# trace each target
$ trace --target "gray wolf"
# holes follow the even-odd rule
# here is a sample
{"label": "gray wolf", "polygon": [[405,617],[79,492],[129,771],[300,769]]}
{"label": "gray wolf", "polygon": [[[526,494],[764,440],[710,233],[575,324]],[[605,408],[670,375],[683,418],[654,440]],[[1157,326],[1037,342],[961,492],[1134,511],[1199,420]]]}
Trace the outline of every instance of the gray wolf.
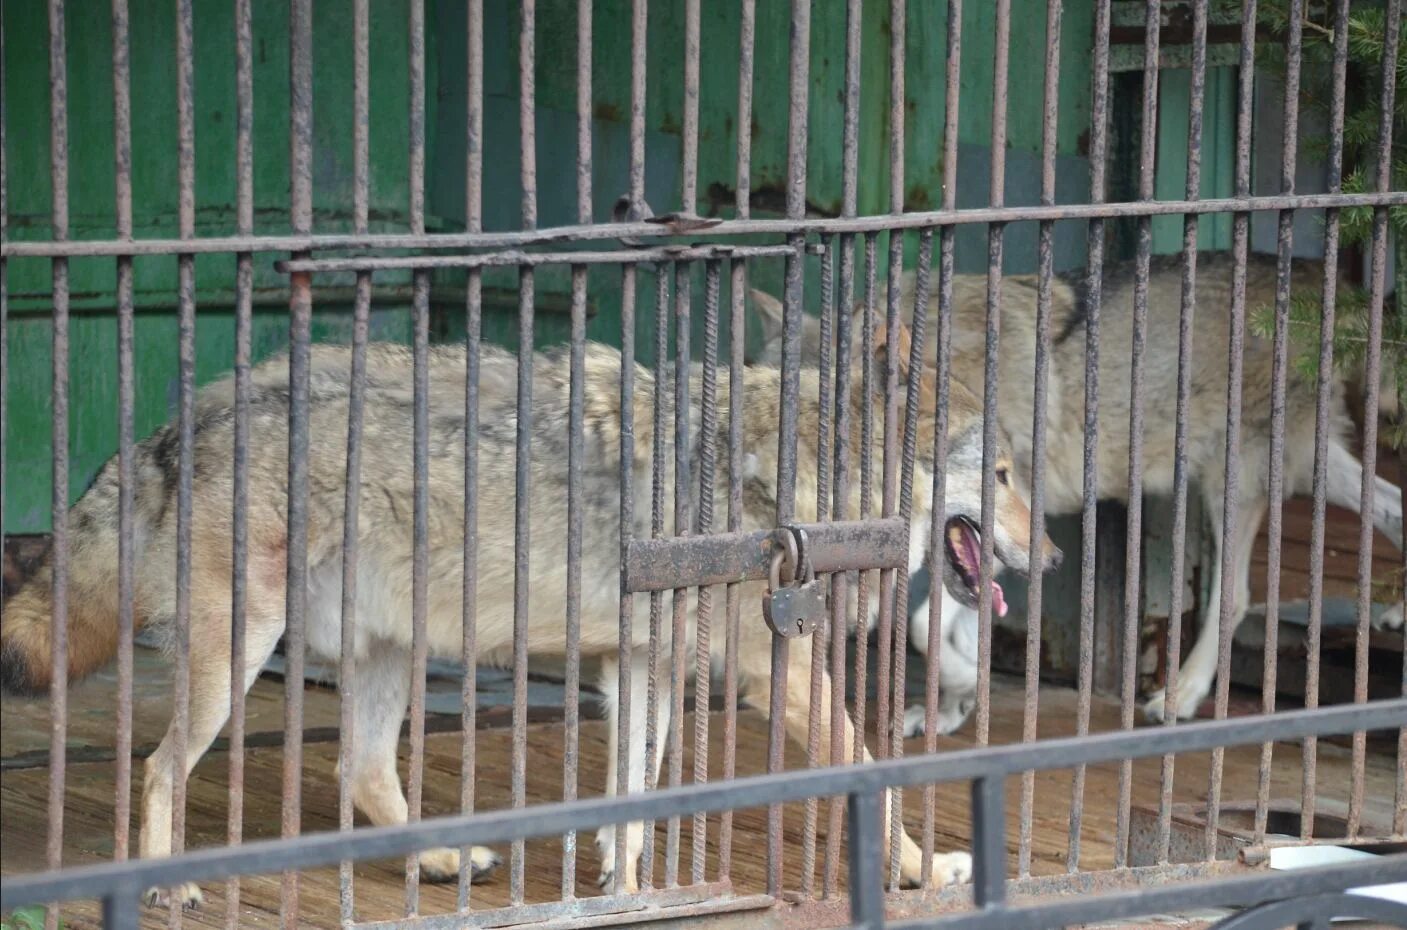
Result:
{"label": "gray wolf", "polygon": [[[355,744],[350,781],[355,806],[374,824],[402,824],[408,812],[396,766],[396,743],[407,704],[411,663],[413,358],[404,346],[368,346],[360,487],[360,554],[355,627]],[[186,758],[174,759],[170,732],[145,764],[141,856],[168,856],[174,766],[188,774],[224,724],[229,710],[233,383],[229,378],[201,389],[196,406],[193,491],[190,728]],[[585,348],[581,653],[600,660],[613,758],[616,754],[619,559],[620,353],[600,344]],[[480,380],[477,638],[482,662],[512,665],[517,356],[485,345]],[[252,371],[249,459],[248,688],[284,631],[289,381],[287,359],[278,356]],[[309,404],[308,649],[317,658],[339,656],[341,572],[351,349],[320,344],[312,348]],[[570,363],[565,349],[535,354],[531,442],[531,656],[558,658],[564,653],[567,573],[565,526]],[[456,659],[461,649],[466,364],[463,349],[436,347],[429,353],[430,405],[428,646],[432,655]],[[109,660],[117,647],[117,472],[114,458],[72,509],[69,591],[70,677],[74,682]],[[136,617],[146,628],[169,628],[175,613],[176,426],[171,423],[139,445],[135,473]],[[745,531],[775,526],[780,373],[772,367],[748,367],[742,384]],[[49,686],[52,596],[49,572],[42,567],[7,605],[0,633],[0,668],[7,691],[37,693]],[[948,423],[958,468],[949,477],[950,520],[970,539],[980,492],[980,410],[976,397],[954,382]],[[627,791],[644,787],[648,598],[636,598]],[[935,382],[928,373],[921,394],[911,571],[921,564],[930,517]],[[817,371],[802,371],[796,518],[814,521]],[[758,615],[741,625],[739,669],[743,699],[767,712],[771,637]],[[1017,571],[1029,564],[1028,512],[1010,487],[1002,486],[995,549]],[[785,725],[793,739],[807,738],[811,639],[798,639],[791,647]],[[635,367],[634,454],[637,474],[648,471],[651,458],[654,375]],[[933,858],[931,878],[939,884],[968,879],[970,857],[953,851]],[[422,875],[431,880],[457,875],[459,852],[438,848],[421,854]],[[624,885],[634,891],[644,831],[637,823],[628,827]],[[922,854],[907,833],[902,837],[900,870],[905,882],[919,882]],[[650,481],[637,481],[634,534],[649,535]],[[726,449],[730,389],[725,371],[720,385],[717,449]],[[613,831],[598,832],[603,880],[615,873]],[[963,599],[973,599],[963,566],[954,560],[946,572]],[[473,872],[482,877],[499,861],[488,849],[473,850]],[[169,904],[197,905],[201,892],[191,884],[172,891]],[[766,583],[747,582],[741,603],[760,606]],[[720,455],[717,507],[726,506],[727,458]],[[673,481],[673,429],[664,439],[666,481]],[[692,409],[691,456],[698,457],[700,410]],[[656,725],[666,733],[671,702],[661,700]],[[855,410],[884,403],[855,389]],[[693,367],[692,406],[699,407],[701,366]],[[821,708],[822,745],[829,744],[829,706]],[[853,722],[844,715],[844,744],[853,745]],[[608,770],[608,792],[616,792],[614,763]],[[648,763],[658,771],[663,740]],[[691,598],[687,642],[694,642]],[[847,511],[859,512],[858,487]],[[1047,561],[1059,553],[1044,539]]]}
{"label": "gray wolf", "polygon": [[[1223,538],[1229,327],[1234,263],[1229,253],[1203,253],[1198,259],[1186,449],[1188,477],[1197,484],[1218,548]],[[1051,345],[1046,416],[1046,512],[1052,515],[1074,514],[1081,510],[1083,478],[1086,283],[1082,272],[1057,276],[1051,283]],[[1173,486],[1181,286],[1179,256],[1154,257],[1150,269],[1143,363],[1143,490],[1149,495],[1169,495]],[[1128,501],[1132,322],[1135,264],[1125,261],[1105,267],[1100,325],[1097,485],[1100,498]],[[1247,331],[1243,367],[1239,498],[1233,515],[1232,631],[1249,607],[1249,576],[1253,544],[1268,504],[1273,345]],[[1011,443],[1018,494],[1030,500],[1038,277],[1008,274],[1002,281],[997,406],[1000,429]],[[953,280],[951,377],[980,393],[984,384],[987,276],[958,274]],[[1317,386],[1290,365],[1286,386],[1283,486],[1285,497],[1312,491]],[[1212,689],[1218,650],[1221,561],[1219,549],[1213,558],[1211,593],[1203,610],[1197,640],[1181,665],[1175,714],[1189,719]],[[1326,477],[1328,502],[1358,512],[1361,463],[1348,444],[1352,426],[1345,400],[1343,377],[1332,384]],[[1395,542],[1402,539],[1401,491],[1379,477],[1375,480],[1373,524]],[[1247,308],[1273,303],[1277,280],[1274,256],[1253,256],[1247,266]],[[780,302],[763,291],[752,290],[752,303],[764,326],[765,343],[759,360],[771,361],[780,354]],[[1323,278],[1323,263],[1300,260],[1293,267],[1291,287],[1318,295]],[[808,314],[802,334],[803,364],[820,357],[820,322]],[[901,279],[901,320],[913,321],[916,275],[910,270]],[[944,670],[971,652],[953,638],[944,619]],[[1162,720],[1169,712],[1161,688],[1142,707],[1149,719]],[[943,617],[953,617],[954,631],[968,629],[976,620],[945,599]],[[927,609],[918,610],[912,640],[921,649],[926,643]],[[1401,625],[1400,603],[1377,618],[1380,625]],[[922,711],[912,708],[906,722],[910,735],[922,726]],[[938,320],[937,280],[929,298],[929,321]],[[1395,410],[1394,391],[1383,389],[1385,411]],[[930,339],[929,360],[936,365],[937,340]],[[857,345],[864,314],[854,313]],[[965,698],[954,694],[947,703],[958,707]],[[957,671],[952,687],[962,688],[962,673]],[[1384,366],[1383,384],[1389,384],[1391,366]],[[875,315],[883,328],[883,307]]]}

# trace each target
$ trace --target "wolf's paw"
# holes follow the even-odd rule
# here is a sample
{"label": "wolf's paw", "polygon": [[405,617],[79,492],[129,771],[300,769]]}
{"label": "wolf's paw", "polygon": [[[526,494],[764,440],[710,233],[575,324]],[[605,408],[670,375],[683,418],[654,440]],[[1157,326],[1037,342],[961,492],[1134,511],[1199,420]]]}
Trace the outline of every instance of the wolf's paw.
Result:
{"label": "wolf's paw", "polygon": [[[1205,690],[1184,686],[1179,688],[1177,714],[1177,720],[1190,720],[1195,716],[1199,705],[1205,695]],[[1150,721],[1157,723],[1165,722],[1168,718],[1168,709],[1166,705],[1166,689],[1159,689],[1151,695],[1142,707],[1143,713]]]}
{"label": "wolf's paw", "polygon": [[[946,735],[956,732],[965,723],[975,706],[975,694],[962,699],[955,704],[939,707],[936,720],[937,734]],[[921,705],[912,705],[906,711],[904,721],[904,737],[911,738],[923,735],[926,728],[926,708]]]}
{"label": "wolf's paw", "polygon": [[1372,622],[1373,628],[1380,630],[1398,630],[1404,627],[1404,611],[1403,604],[1399,603],[1389,607],[1380,613]]}
{"label": "wolf's paw", "polygon": [[[422,880],[433,883],[449,882],[458,880],[460,864],[460,854],[458,850],[447,848],[437,848],[420,853],[420,870]],[[470,848],[470,883],[478,883],[492,874],[503,861],[499,854],[488,848],[475,846]]]}
{"label": "wolf's paw", "polygon": [[[972,863],[970,854],[963,852],[953,852],[945,854],[935,854],[932,860],[930,876],[931,885],[936,888],[952,884],[971,881]],[[908,887],[917,887],[918,883],[913,875],[904,882]]]}
{"label": "wolf's paw", "polygon": [[143,897],[147,906],[152,907],[160,906],[169,908],[176,907],[195,910],[200,908],[203,903],[203,896],[198,886],[194,883],[183,883],[168,889],[151,888],[147,890]]}

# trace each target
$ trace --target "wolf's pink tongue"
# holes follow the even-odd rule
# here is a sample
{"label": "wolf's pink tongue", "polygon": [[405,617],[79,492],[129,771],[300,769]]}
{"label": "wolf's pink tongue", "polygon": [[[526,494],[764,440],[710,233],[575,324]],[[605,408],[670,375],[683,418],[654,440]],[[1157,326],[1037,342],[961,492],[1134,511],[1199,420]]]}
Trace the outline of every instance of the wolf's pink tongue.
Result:
{"label": "wolf's pink tongue", "polygon": [[991,583],[993,608],[999,617],[1003,617],[1007,615],[1008,607],[1004,599],[1004,593],[1002,587],[994,579]]}

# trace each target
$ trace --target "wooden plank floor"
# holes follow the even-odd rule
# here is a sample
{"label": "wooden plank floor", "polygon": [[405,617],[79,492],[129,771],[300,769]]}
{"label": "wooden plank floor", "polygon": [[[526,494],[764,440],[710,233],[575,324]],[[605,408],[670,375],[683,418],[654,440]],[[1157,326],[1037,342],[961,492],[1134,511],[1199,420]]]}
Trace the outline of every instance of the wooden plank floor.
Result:
{"label": "wooden plank floor", "polygon": [[[104,862],[113,850],[112,679],[108,673],[72,692],[64,863]],[[44,702],[7,699],[1,706],[0,871],[7,875],[32,871],[45,859],[47,718]],[[246,840],[278,836],[281,800],[281,681],[263,678],[250,696],[244,828]],[[337,700],[330,690],[313,687],[307,691],[303,829],[309,832],[335,829],[338,815],[335,773]],[[1033,872],[1052,875],[1065,870],[1072,775],[1065,770],[1038,775],[1033,833]],[[229,756],[217,745],[200,763],[190,781],[188,848],[219,846],[225,840]],[[1118,765],[1088,770],[1081,865],[1092,870],[1112,866]],[[432,714],[427,756],[424,808],[427,817],[458,810],[460,733],[443,731],[455,718]],[[405,892],[401,862],[368,862],[354,870],[358,920],[391,919],[401,916]],[[562,796],[563,729],[560,723],[536,723],[529,729],[529,802],[554,801]],[[509,805],[509,730],[494,727],[478,732],[476,795],[481,809],[503,808]],[[765,810],[743,810],[736,816],[732,881],[738,893],[758,892],[765,888]],[[155,657],[140,651],[134,745],[149,752],[165,724],[162,673]],[[301,885],[301,924],[316,927],[337,926],[338,880],[336,868],[305,873]],[[549,901],[561,894],[561,842],[553,840],[527,844],[527,901]],[[1366,797],[1368,821],[1390,819],[1395,771],[1390,748],[1374,744],[1369,754]],[[938,849],[966,848],[970,834],[965,784],[938,790]],[[604,721],[586,720],[581,734],[580,795],[587,797],[603,793],[607,737]],[[279,877],[257,875],[242,882],[240,926],[277,925]],[[993,685],[992,742],[1019,740],[1022,710],[1021,683],[998,676]],[[737,772],[746,775],[765,770],[766,724],[759,713],[749,710],[740,715]],[[1222,802],[1254,798],[1258,750],[1253,747],[1228,752]],[[1340,746],[1320,744],[1320,795],[1327,802],[1346,798],[1350,754]],[[1042,695],[1040,736],[1068,735],[1074,730],[1075,694],[1052,687]],[[800,888],[804,810],[799,804],[787,810],[785,825],[785,887]],[[1181,757],[1176,768],[1176,800],[1197,801],[1206,797],[1209,755]],[[1299,749],[1285,745],[1274,755],[1273,797],[1299,797]],[[223,886],[206,885],[204,908],[187,916],[190,926],[224,926],[226,903]],[[598,862],[591,836],[585,836],[577,852],[577,895],[594,895]],[[1157,805],[1159,761],[1135,764],[1134,804]],[[502,870],[473,893],[476,909],[507,904],[508,875]],[[455,908],[454,886],[421,886],[421,913],[447,913]],[[709,767],[713,779],[722,776],[722,716],[711,714]],[[97,907],[81,904],[63,909],[68,927],[97,926]],[[1117,704],[1096,699],[1092,730],[1118,728]],[[916,837],[922,821],[920,790],[905,793],[906,822]],[[719,818],[709,817],[707,877],[716,876]],[[1020,784],[1014,779],[1008,785],[1013,869]],[[943,750],[972,744],[972,724],[940,743]],[[689,876],[691,828],[683,823],[681,875]],[[143,926],[165,926],[165,912],[146,911]],[[684,781],[693,770],[691,737],[685,739]],[[665,829],[660,824],[656,876],[662,875]],[[788,766],[805,765],[802,751],[790,746]],[[827,803],[822,802],[820,833],[824,851]],[[921,742],[911,741],[906,751],[921,752]],[[692,735],[694,720],[688,715],[684,732]]]}

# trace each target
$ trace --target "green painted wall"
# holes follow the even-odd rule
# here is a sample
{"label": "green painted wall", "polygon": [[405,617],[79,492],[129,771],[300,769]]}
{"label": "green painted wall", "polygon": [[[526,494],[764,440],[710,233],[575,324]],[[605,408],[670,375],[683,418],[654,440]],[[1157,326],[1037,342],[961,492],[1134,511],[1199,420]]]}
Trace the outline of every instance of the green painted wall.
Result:
{"label": "green painted wall", "polygon": [[[9,262],[5,532],[36,533],[49,530],[51,317],[49,262],[16,259]],[[50,204],[46,14],[42,3],[3,4],[8,234],[16,239],[47,240]],[[175,25],[168,2],[132,0],[132,74],[135,226],[138,237],[176,234]],[[85,239],[113,236],[111,36],[107,12],[69,3],[67,16],[72,236]],[[72,261],[70,489],[75,498],[116,448],[115,263],[110,258]],[[222,0],[195,0],[198,234],[233,234],[235,104],[232,6]],[[314,220],[319,231],[348,230],[352,197],[352,56],[350,0],[319,0],[315,6]],[[540,0],[537,67],[540,225],[575,222],[575,2]],[[407,229],[408,95],[406,4],[401,0],[372,3],[372,225],[382,231]],[[428,191],[431,231],[463,226],[465,13],[458,1],[429,2]],[[910,210],[939,207],[947,3],[936,0],[908,5],[905,204]],[[287,0],[262,0],[254,6],[256,224],[260,234],[287,231]],[[704,3],[698,213],[732,215],[739,23],[734,3]],[[519,226],[516,3],[489,0],[486,12],[485,228],[507,229]],[[629,2],[597,0],[594,25],[594,216],[601,221],[628,184]],[[683,70],[683,1],[650,3],[647,199],[658,213],[677,209]],[[789,4],[784,0],[758,0],[752,179],[757,216],[779,208],[785,184]],[[812,12],[809,201],[818,212],[836,212],[840,201],[845,5],[829,1]],[[174,258],[137,258],[136,433],[144,436],[174,411],[177,373]],[[1036,201],[1046,7],[1036,0],[1014,2],[1009,108],[1008,203]],[[995,14],[990,4],[968,3],[964,13],[959,204],[970,207],[986,202]],[[863,26],[860,210],[883,213],[888,205],[888,9],[870,3]],[[1060,200],[1084,200],[1088,173],[1081,149],[1088,122],[1091,4],[1078,0],[1066,4],[1060,94]],[[229,369],[233,360],[233,255],[197,258],[197,375],[202,382]],[[271,254],[256,255],[256,353],[264,356],[287,341],[286,291]],[[510,269],[487,274],[486,337],[510,345],[516,337],[516,273]],[[566,339],[568,272],[551,268],[538,274],[538,342]],[[619,342],[619,270],[602,267],[591,271],[590,337]],[[314,339],[347,339],[351,278],[317,280]],[[375,337],[408,339],[406,276],[377,276]],[[436,339],[456,339],[463,333],[462,275],[437,276],[432,301]],[[1008,269],[1034,268],[1035,224],[1014,224],[1008,232]],[[643,361],[652,357],[654,278],[643,275],[637,337]],[[958,233],[959,271],[985,266],[984,229]],[[1060,236],[1062,266],[1083,261],[1083,226],[1078,235]],[[758,261],[752,270],[754,284],[779,288],[781,263]],[[808,262],[808,303],[814,305],[820,262]],[[695,272],[695,323],[701,326],[701,270]],[[911,235],[905,263],[916,259]]]}

